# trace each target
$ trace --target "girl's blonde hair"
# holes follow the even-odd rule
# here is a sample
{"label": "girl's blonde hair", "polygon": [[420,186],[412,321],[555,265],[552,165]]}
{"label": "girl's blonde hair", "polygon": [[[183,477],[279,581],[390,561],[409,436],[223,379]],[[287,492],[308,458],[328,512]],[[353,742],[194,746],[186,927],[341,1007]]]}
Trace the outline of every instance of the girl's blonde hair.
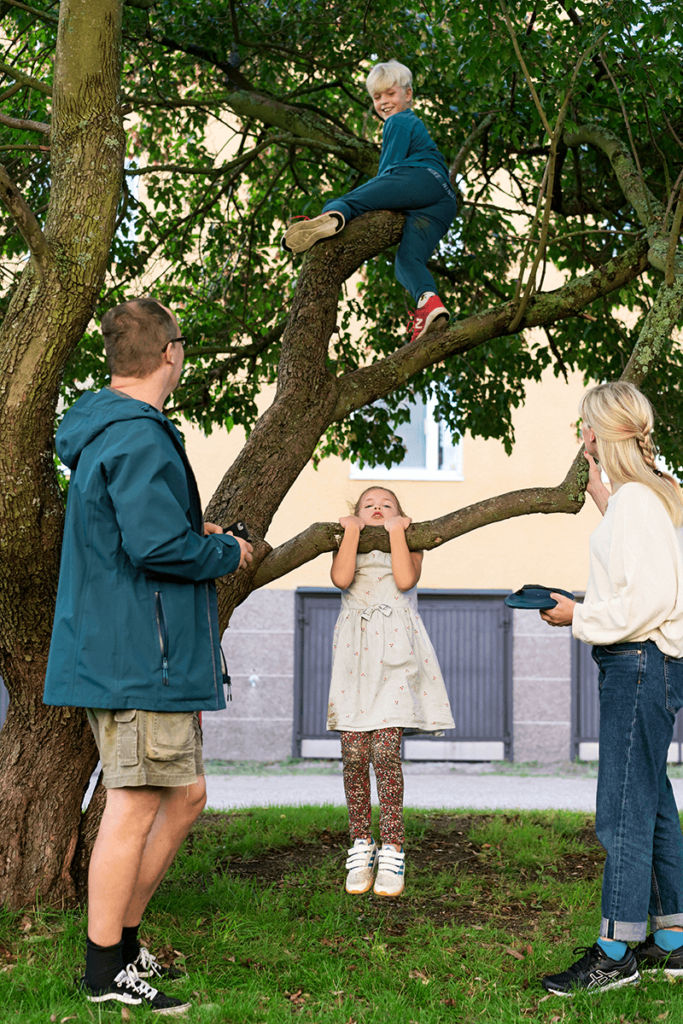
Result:
{"label": "girl's blonde hair", "polygon": [[353,514],[357,516],[359,512],[364,497],[371,491],[377,490],[389,494],[396,503],[399,515],[405,517],[406,515],[402,508],[399,500],[395,493],[386,487],[380,486],[372,486],[365,489],[358,498],[353,510]]}
{"label": "girl's blonde hair", "polygon": [[393,58],[390,62],[376,64],[367,75],[366,84],[369,95],[373,96],[375,91],[381,92],[389,88],[393,85],[397,85],[402,89],[412,88],[412,74],[410,70]]}
{"label": "girl's blonde hair", "polygon": [[595,432],[599,462],[611,480],[618,484],[629,482],[640,482],[653,489],[663,503],[675,527],[683,526],[683,497],[680,487],[673,477],[660,471],[655,464],[655,450],[651,435],[654,427],[654,411],[650,402],[632,383],[617,381],[599,385],[587,391],[580,402],[579,411],[585,426]]}

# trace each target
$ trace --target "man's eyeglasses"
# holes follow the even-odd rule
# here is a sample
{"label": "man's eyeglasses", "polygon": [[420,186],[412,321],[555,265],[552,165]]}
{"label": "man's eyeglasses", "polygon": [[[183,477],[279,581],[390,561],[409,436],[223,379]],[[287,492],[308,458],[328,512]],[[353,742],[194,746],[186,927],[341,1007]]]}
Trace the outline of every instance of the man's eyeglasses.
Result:
{"label": "man's eyeglasses", "polygon": [[160,351],[164,353],[170,344],[180,343],[184,345],[185,341],[189,339],[182,335],[174,339],[169,340]]}

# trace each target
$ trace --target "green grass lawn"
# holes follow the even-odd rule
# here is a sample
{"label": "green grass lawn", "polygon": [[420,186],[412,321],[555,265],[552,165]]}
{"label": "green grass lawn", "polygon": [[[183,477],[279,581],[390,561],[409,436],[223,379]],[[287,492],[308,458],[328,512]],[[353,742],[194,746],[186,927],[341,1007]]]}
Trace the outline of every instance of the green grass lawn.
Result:
{"label": "green grass lawn", "polygon": [[[590,815],[566,812],[406,812],[407,888],[400,900],[347,896],[343,889],[347,818],[344,808],[281,808],[205,814],[195,827],[149,909],[142,927],[142,939],[161,959],[187,966],[188,979],[166,985],[166,991],[193,1002],[185,1020],[210,1024],[361,1024],[418,1024],[542,1021],[633,1023],[683,1020],[683,984],[651,976],[636,987],[568,999],[544,994],[538,977],[567,968],[575,945],[592,944],[597,935],[602,852],[595,839]],[[84,914],[42,911],[0,915],[0,1023],[157,1021],[159,1017],[145,1010],[112,1004],[89,1006],[77,994],[74,982],[83,970]]]}

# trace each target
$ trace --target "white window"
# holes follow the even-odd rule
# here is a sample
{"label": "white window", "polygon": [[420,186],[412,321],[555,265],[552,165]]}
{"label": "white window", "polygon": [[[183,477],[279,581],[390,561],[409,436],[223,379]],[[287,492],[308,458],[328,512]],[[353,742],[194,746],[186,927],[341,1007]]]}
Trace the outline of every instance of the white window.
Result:
{"label": "white window", "polygon": [[388,469],[382,466],[360,468],[357,464],[353,464],[350,473],[350,479],[375,479],[390,480],[459,481],[463,479],[462,439],[454,443],[446,425],[433,417],[437,400],[430,398],[426,403],[417,395],[410,404],[411,412],[410,421],[397,426],[394,433],[402,439],[407,454],[401,463]]}

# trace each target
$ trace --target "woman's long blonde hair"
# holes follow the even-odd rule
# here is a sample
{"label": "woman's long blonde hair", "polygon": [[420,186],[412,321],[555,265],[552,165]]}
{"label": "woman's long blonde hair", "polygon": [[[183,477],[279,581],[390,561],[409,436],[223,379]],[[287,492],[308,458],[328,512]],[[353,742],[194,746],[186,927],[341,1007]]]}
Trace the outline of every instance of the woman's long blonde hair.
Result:
{"label": "woman's long blonde hair", "polygon": [[651,488],[662,501],[675,527],[683,526],[683,497],[680,486],[673,477],[658,470],[655,461],[655,450],[652,438],[654,423],[654,411],[650,402],[634,385],[627,382],[616,381],[599,385],[587,391],[580,402],[579,410],[584,425],[595,432],[599,463],[614,483],[639,482]]}

